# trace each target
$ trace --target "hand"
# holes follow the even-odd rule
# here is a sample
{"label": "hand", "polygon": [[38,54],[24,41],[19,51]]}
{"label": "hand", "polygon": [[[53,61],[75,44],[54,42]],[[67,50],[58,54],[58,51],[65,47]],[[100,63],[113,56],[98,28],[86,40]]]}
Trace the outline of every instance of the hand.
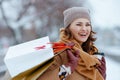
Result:
{"label": "hand", "polygon": [[75,51],[75,53],[73,53],[69,50],[66,50],[66,51],[68,58],[68,63],[64,66],[70,66],[71,70],[71,72],[73,72],[77,66],[77,65],[79,58],[79,51]]}
{"label": "hand", "polygon": [[106,78],[106,62],[104,57],[102,57],[101,61],[100,59],[98,60],[102,63],[101,64],[100,66],[97,66],[97,68],[101,74],[104,78],[105,80]]}

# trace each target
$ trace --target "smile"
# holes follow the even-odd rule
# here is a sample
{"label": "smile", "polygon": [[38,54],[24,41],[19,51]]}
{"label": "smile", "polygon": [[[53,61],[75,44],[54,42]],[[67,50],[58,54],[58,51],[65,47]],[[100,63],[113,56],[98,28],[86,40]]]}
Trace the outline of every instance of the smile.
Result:
{"label": "smile", "polygon": [[89,34],[85,33],[78,33],[78,35],[82,37],[85,37]]}

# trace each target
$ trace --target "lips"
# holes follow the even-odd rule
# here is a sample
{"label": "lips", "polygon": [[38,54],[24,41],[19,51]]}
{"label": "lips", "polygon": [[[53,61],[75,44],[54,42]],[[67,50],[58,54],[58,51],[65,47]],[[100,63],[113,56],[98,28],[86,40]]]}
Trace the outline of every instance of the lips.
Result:
{"label": "lips", "polygon": [[82,37],[86,37],[87,35],[87,33],[78,33],[78,35]]}
{"label": "lips", "polygon": [[76,40],[78,40],[80,42],[85,42],[87,39],[89,35],[89,32],[78,32],[75,36]]}

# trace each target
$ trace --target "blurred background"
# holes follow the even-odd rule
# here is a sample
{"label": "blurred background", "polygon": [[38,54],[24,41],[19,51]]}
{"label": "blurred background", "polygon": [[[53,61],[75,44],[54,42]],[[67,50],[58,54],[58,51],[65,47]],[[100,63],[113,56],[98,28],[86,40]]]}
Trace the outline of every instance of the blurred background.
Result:
{"label": "blurred background", "polygon": [[4,63],[4,57],[9,47],[15,45],[32,40],[46,36],[50,37],[51,42],[59,40],[59,29],[64,26],[63,25],[63,16],[62,12],[66,9],[70,7],[77,6],[84,6],[90,9],[92,21],[93,30],[97,33],[95,37],[97,38],[95,45],[99,48],[100,52],[104,52],[106,57],[107,65],[107,80],[119,80],[120,78],[120,67],[119,69],[120,63],[120,39],[119,34],[120,36],[120,8],[119,10],[120,4],[120,0],[68,0],[19,0],[0,0],[0,80],[1,80],[7,69]]}

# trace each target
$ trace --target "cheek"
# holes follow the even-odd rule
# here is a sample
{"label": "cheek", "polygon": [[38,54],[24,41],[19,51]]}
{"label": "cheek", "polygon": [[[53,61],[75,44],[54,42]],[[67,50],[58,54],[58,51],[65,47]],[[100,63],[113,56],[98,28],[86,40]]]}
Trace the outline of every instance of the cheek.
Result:
{"label": "cheek", "polygon": [[78,32],[77,26],[76,28],[74,27],[75,28],[71,27],[70,30],[74,37]]}
{"label": "cheek", "polygon": [[79,30],[77,26],[70,26],[70,28],[69,28],[72,33],[77,33]]}
{"label": "cheek", "polygon": [[75,33],[78,32],[78,29],[74,28],[71,30],[71,31]]}

